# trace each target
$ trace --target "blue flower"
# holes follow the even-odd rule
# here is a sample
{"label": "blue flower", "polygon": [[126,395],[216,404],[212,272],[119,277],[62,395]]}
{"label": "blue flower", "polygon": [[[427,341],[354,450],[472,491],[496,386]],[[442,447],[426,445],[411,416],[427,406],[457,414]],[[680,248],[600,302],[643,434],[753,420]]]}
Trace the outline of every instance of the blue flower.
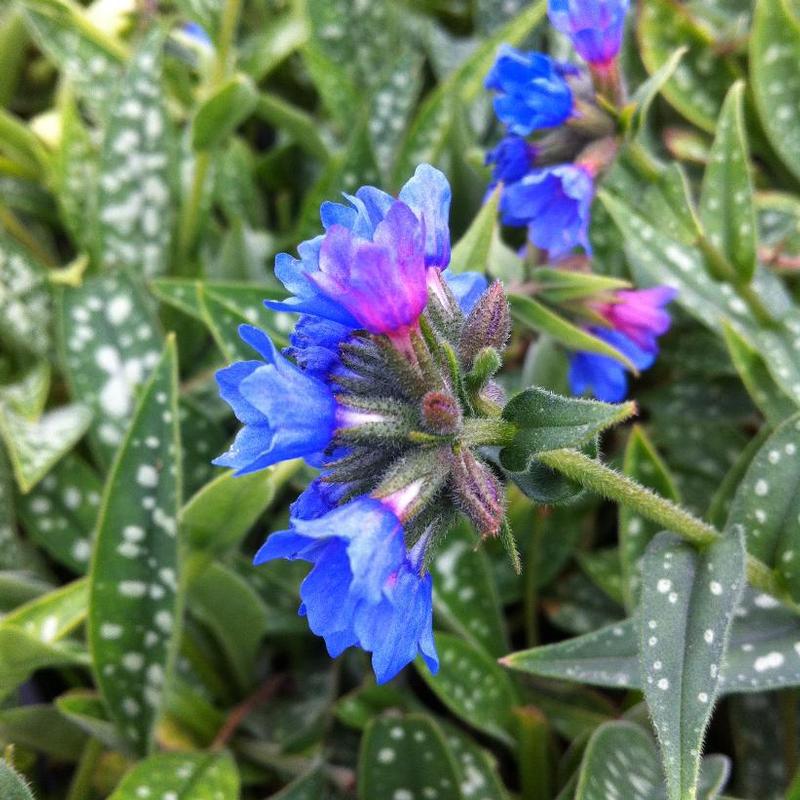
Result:
{"label": "blue flower", "polygon": [[[607,402],[619,402],[625,399],[628,389],[628,381],[626,369],[622,364],[608,356],[585,352],[579,352],[571,355],[568,377],[571,390],[575,395],[592,394],[598,399]],[[589,328],[591,333],[610,344],[630,359],[638,371],[644,371],[653,365],[657,352],[644,350],[620,332],[603,328]]]}
{"label": "blue flower", "polygon": [[442,276],[458,302],[460,307],[464,314],[469,314],[477,302],[479,298],[488,287],[488,281],[483,274],[470,271],[455,273],[448,269],[442,272]]}
{"label": "blue flower", "polygon": [[486,155],[485,161],[487,165],[492,165],[492,186],[501,181],[507,185],[522,179],[531,169],[536,159],[536,147],[521,136],[507,135],[491,150]]}
{"label": "blue flower", "polygon": [[228,451],[214,460],[215,464],[235,469],[237,474],[245,474],[287,459],[299,457],[313,458],[328,446],[336,426],[337,406],[330,388],[323,382],[305,373],[282,356],[264,332],[252,326],[242,325],[239,330],[241,338],[264,359],[238,362],[218,371],[216,376],[221,396],[228,403],[243,426]]}
{"label": "blue flower", "polygon": [[629,0],[549,0],[548,7],[549,18],[555,28],[570,38],[576,51],[585,61],[593,66],[602,68],[610,65],[619,52],[623,34],[625,17],[629,7]]}
{"label": "blue flower", "polygon": [[571,115],[573,104],[572,92],[564,77],[564,73],[559,64],[545,54],[534,52],[522,52],[508,45],[501,45],[495,62],[485,81],[486,88],[497,91],[498,95],[493,102],[496,116],[508,127],[510,132],[523,137],[538,129],[558,126]]}
{"label": "blue flower", "polygon": [[275,274],[294,296],[285,301],[267,301],[268,307],[279,310],[305,312],[355,328],[365,328],[374,333],[388,333],[415,323],[427,300],[425,273],[428,267],[443,269],[449,264],[450,248],[448,216],[451,194],[449,184],[443,173],[428,165],[420,165],[396,198],[374,187],[361,187],[354,196],[346,195],[350,205],[327,202],[319,210],[326,233],[298,246],[299,260],[285,253],[276,256]]}
{"label": "blue flower", "polygon": [[[306,560],[314,565],[300,587],[301,604],[300,613],[306,616],[311,630],[324,639],[330,656],[335,657],[354,644],[372,653],[372,662],[378,684],[387,682],[420,653],[433,673],[439,669],[432,630],[432,584],[430,573],[421,578],[417,553],[406,550],[403,525],[391,509],[376,499],[361,497],[325,512],[326,499],[320,495],[320,487],[313,484],[292,508],[291,529],[271,534],[256,556],[255,563],[260,564],[278,558]],[[303,518],[300,514],[313,514],[313,518]]]}
{"label": "blue flower", "polygon": [[594,188],[592,176],[588,170],[578,165],[564,164],[534,170],[518,182],[505,187],[500,206],[503,222],[509,225],[527,225],[529,240],[538,247],[547,251],[551,258],[558,258],[570,252],[577,246],[582,246],[587,252],[591,252],[588,231]]}

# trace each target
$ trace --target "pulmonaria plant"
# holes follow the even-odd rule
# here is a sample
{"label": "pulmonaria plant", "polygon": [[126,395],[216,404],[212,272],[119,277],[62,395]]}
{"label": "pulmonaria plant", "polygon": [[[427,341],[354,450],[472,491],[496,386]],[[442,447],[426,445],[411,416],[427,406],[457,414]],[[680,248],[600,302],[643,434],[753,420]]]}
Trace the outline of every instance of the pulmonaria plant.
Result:
{"label": "pulmonaria plant", "polygon": [[284,356],[260,329],[243,325],[239,333],[259,358],[231,365],[218,373],[220,392],[243,425],[229,451],[215,461],[241,474],[266,467],[283,459],[303,457],[321,473],[292,505],[289,529],[270,535],[256,557],[257,564],[279,558],[306,560],[314,565],[301,585],[301,612],[334,657],[354,644],[370,652],[377,680],[384,683],[419,654],[434,673],[439,666],[432,633],[432,586],[427,560],[457,513],[465,514],[483,537],[498,536],[505,528],[503,485],[478,448],[500,443],[509,424],[500,418],[505,396],[493,379],[510,332],[508,306],[500,283],[489,286],[479,273],[449,274],[449,186],[443,173],[423,164],[395,198],[373,187],[361,187],[347,204],[324,203],[320,212],[325,233],[298,246],[299,259],[283,253],[276,258],[276,273],[293,296],[268,307],[302,313]]}

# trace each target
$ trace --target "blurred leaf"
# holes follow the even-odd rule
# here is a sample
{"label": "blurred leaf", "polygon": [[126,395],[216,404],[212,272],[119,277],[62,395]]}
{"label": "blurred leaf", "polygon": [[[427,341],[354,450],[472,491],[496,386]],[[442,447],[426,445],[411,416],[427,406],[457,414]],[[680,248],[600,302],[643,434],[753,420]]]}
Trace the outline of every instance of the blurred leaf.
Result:
{"label": "blurred leaf", "polygon": [[685,117],[704,130],[713,131],[719,110],[729,86],[738,75],[735,63],[730,56],[721,56],[714,51],[714,41],[689,13],[685,6],[673,0],[650,0],[642,9],[637,30],[642,59],[651,75],[668,63],[676,50],[682,47],[688,48],[669,81],[662,88],[662,94]]}
{"label": "blurred leaf", "polygon": [[218,146],[231,136],[234,132],[253,112],[258,102],[258,92],[251,79],[245,75],[237,74],[230,78],[216,89],[211,95],[204,100],[197,110],[192,126],[192,147],[197,150],[211,149]]}
{"label": "blurred leaf", "polygon": [[129,749],[127,742],[119,733],[113,722],[109,719],[106,706],[101,696],[97,693],[85,690],[73,690],[56,698],[55,705],[58,711],[91,736],[96,738],[107,747],[127,753]]}
{"label": "blurred leaf", "polygon": [[509,293],[508,298],[513,318],[522,325],[535,331],[547,334],[557,341],[571,350],[596,353],[610,357],[636,373],[635,367],[626,356],[603,340],[578,327],[550,309],[530,297]]}
{"label": "blurred leaf", "polygon": [[305,775],[302,775],[293,781],[276,794],[270,795],[270,800],[319,800],[324,797],[325,780],[321,769],[315,769]]}
{"label": "blurred leaf", "polygon": [[502,467],[518,473],[526,469],[532,456],[544,451],[568,447],[578,447],[592,441],[601,431],[635,414],[635,406],[630,403],[617,405],[579,398],[564,397],[536,387],[532,387],[513,397],[503,409],[503,419],[516,426],[513,441],[500,452]]}
{"label": "blurred leaf", "polygon": [[51,381],[51,370],[48,362],[43,360],[36,362],[26,370],[14,383],[6,384],[0,384],[0,404],[28,420],[33,421],[37,420],[44,410],[50,389]]}
{"label": "blurred leaf", "polygon": [[674,74],[687,50],[687,47],[679,47],[673,51],[660,67],[653,72],[650,77],[637,88],[632,98],[633,107],[632,112],[631,128],[634,136],[639,135],[645,128],[650,109],[653,103],[666,84]]}
{"label": "blurred leaf", "polygon": [[705,172],[699,206],[703,226],[712,246],[716,248],[734,269],[740,282],[746,284],[752,279],[756,268],[757,233],[752,184],[750,174],[749,155],[743,108],[744,84],[740,81],[733,85],[727,95],[716,128],[716,134]]}
{"label": "blurred leaf", "polygon": [[502,613],[490,565],[484,550],[477,547],[477,540],[469,525],[464,522],[448,532],[446,540],[437,553],[431,567],[434,589],[434,606],[437,616],[450,628],[490,655],[498,656],[507,651],[508,645]]}
{"label": "blurred leaf", "polygon": [[120,82],[120,89],[109,109],[98,176],[96,253],[98,262],[105,269],[125,269],[138,276],[151,277],[165,272],[171,241],[173,210],[171,183],[172,155],[171,129],[161,90],[161,55],[163,36],[156,28],[146,38],[134,56],[125,76]]}
{"label": "blurred leaf", "polygon": [[87,430],[92,420],[92,414],[86,406],[77,403],[48,411],[36,421],[27,420],[0,403],[0,436],[5,444],[18,486],[23,493],[30,491],[47,473],[57,461],[76,444]]}
{"label": "blurred leaf", "polygon": [[797,562],[800,557],[800,483],[800,415],[795,415],[781,424],[762,445],[750,464],[736,492],[728,519],[728,527],[741,525],[745,532],[748,552],[775,569],[785,587],[795,599],[800,597],[800,569]]}
{"label": "blurred leaf", "polygon": [[545,267],[539,267],[531,271],[531,277],[537,285],[537,294],[548,302],[556,304],[595,296],[607,292],[631,288],[631,284],[627,281],[616,278],[585,272],[577,272],[564,269]]}
{"label": "blurred leaf", "polygon": [[89,637],[97,680],[111,717],[138,752],[145,752],[151,747],[153,731],[163,704],[163,693],[171,673],[180,624],[181,600],[177,537],[177,517],[180,506],[180,470],[181,460],[177,400],[177,367],[174,340],[170,340],[141,397],[129,429],[111,468],[97,526],[95,552],[90,576],[91,590]]}
{"label": "blurred leaf", "polygon": [[394,719],[375,719],[368,727],[362,739],[359,758],[358,781],[358,796],[360,800],[374,800],[396,797],[398,792],[406,792],[412,797],[425,797],[425,790],[435,790],[438,800],[460,800],[459,775],[455,760],[449,752],[443,734],[429,717],[410,715]]}
{"label": "blurred leaf", "polygon": [[19,514],[28,535],[52,557],[76,573],[85,573],[88,569],[92,548],[91,544],[103,485],[94,471],[79,457],[69,453],[30,493],[19,498]]}
{"label": "blurred leaf", "polygon": [[0,343],[14,349],[39,355],[47,355],[50,344],[48,325],[51,314],[51,306],[44,268],[35,261],[31,255],[5,235],[0,234]]}
{"label": "blurred leaf", "polygon": [[188,501],[181,511],[180,526],[183,538],[191,547],[211,553],[222,552],[239,544],[246,534],[273,499],[274,489],[271,469],[237,477],[231,471],[221,474],[205,486]]}
{"label": "blurred leaf", "polygon": [[758,0],[750,40],[750,61],[751,83],[760,120],[772,146],[780,156],[784,164],[796,177],[800,177],[800,79],[795,68],[800,56],[800,21],[797,16],[797,8],[790,5],[789,0]]}
{"label": "blurred leaf", "polygon": [[419,665],[418,672],[436,695],[452,712],[472,726],[500,741],[509,744],[513,741],[510,731],[512,727],[511,710],[517,701],[514,687],[506,674],[484,651],[465,641],[449,634],[437,633],[436,644],[440,662],[440,670],[434,677],[424,665]]}
{"label": "blurred leaf", "polygon": [[58,331],[59,347],[65,374],[73,396],[90,406],[95,415],[91,433],[93,448],[103,464],[109,462],[122,438],[133,410],[136,390],[146,379],[159,358],[162,339],[148,299],[133,278],[122,272],[115,275],[91,277],[78,288],[66,287],[62,290]]}
{"label": "blurred leaf", "polygon": [[666,775],[669,799],[678,800],[695,795],[699,773],[700,753],[718,690],[721,665],[725,659],[730,627],[745,581],[745,552],[742,530],[733,527],[721,540],[712,544],[702,553],[673,534],[661,533],[652,542],[644,556],[642,566],[642,589],[639,626],[641,667],[647,704],[660,743]]}
{"label": "blurred leaf", "polygon": [[88,738],[81,730],[64,717],[51,705],[42,703],[11,708],[0,711],[0,741],[10,742],[17,746],[29,748],[39,751],[59,761],[77,761]]}
{"label": "blurred leaf", "polygon": [[286,58],[305,44],[309,34],[308,25],[305,19],[292,13],[278,17],[273,17],[267,26],[253,32],[252,36],[241,45],[240,52],[241,67],[257,82],[261,81]]}
{"label": "blurred leaf", "polygon": [[507,800],[508,795],[498,773],[497,764],[491,754],[480,746],[470,737],[454,725],[439,723],[449,749],[455,761],[459,776],[459,784],[462,796],[466,799],[478,792],[482,800]]}
{"label": "blurred leaf", "polygon": [[253,683],[255,662],[267,625],[267,610],[257,594],[244,579],[228,568],[220,564],[212,564],[197,575],[193,576],[189,585],[187,602],[193,616],[202,621],[213,633],[231,669],[231,676],[243,692],[249,689]]}
{"label": "blurred leaf", "polygon": [[500,196],[500,187],[497,187],[487,199],[474,219],[470,226],[452,250],[449,268],[456,273],[467,271],[490,272],[489,257],[493,240],[497,234],[498,224],[498,211]]}
{"label": "blurred leaf", "polygon": [[209,800],[216,797],[233,799],[238,797],[240,781],[237,766],[229,755],[208,753],[170,753],[153,755],[141,761],[127,774],[109,800],[140,800],[144,797],[163,798],[170,800]]}

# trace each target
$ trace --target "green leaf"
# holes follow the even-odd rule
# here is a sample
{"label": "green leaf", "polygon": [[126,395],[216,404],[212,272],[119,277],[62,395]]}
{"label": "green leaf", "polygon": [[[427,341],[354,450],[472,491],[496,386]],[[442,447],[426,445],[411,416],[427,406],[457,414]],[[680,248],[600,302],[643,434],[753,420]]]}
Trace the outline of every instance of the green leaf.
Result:
{"label": "green leaf", "polygon": [[674,50],[659,68],[654,71],[649,78],[638,87],[632,98],[633,107],[631,123],[631,130],[634,136],[641,134],[646,125],[650,107],[667,82],[673,75],[688,49],[684,46]]}
{"label": "green leaf", "polygon": [[192,577],[188,592],[188,605],[193,616],[202,621],[214,635],[221,648],[230,669],[230,674],[243,692],[251,688],[255,674],[255,663],[261,644],[261,640],[267,630],[268,611],[258,595],[244,579],[228,568],[220,564],[211,564],[198,575]]}
{"label": "green leaf", "polygon": [[612,546],[580,552],[576,556],[582,570],[591,581],[597,587],[616,603],[621,605],[624,603],[622,574],[618,549]]}
{"label": "green leaf", "polygon": [[26,21],[36,42],[59,69],[70,81],[82,99],[87,102],[97,118],[102,119],[110,101],[118,87],[126,52],[124,46],[115,38],[103,32],[89,20],[84,9],[69,0],[25,0],[24,4]]}
{"label": "green leaf", "polygon": [[91,441],[102,463],[109,462],[122,438],[133,410],[136,391],[158,361],[163,340],[147,298],[132,277],[122,273],[114,275],[92,277],[76,288],[65,287],[61,295],[58,334],[61,358],[72,395],[88,405],[94,413]]}
{"label": "green leaf", "polygon": [[679,47],[688,48],[669,81],[661,89],[662,94],[682,115],[704,130],[713,131],[719,111],[728,88],[738,75],[734,60],[729,56],[721,55],[714,51],[715,43],[684,6],[674,0],[652,0],[642,7],[637,31],[642,59],[649,73],[653,75],[668,63]]}
{"label": "green leaf", "polygon": [[724,338],[732,361],[743,383],[754,402],[772,425],[776,425],[798,411],[798,405],[774,382],[762,354],[730,324],[723,323]]}
{"label": "green leaf", "polygon": [[33,259],[31,255],[5,235],[0,234],[0,329],[0,343],[12,348],[42,356],[47,354],[50,346],[48,324],[51,314],[51,306],[44,268]]}
{"label": "green leaf", "polygon": [[636,368],[625,355],[601,339],[578,327],[530,297],[509,293],[508,298],[512,315],[517,322],[533,330],[545,333],[572,350],[589,352],[607,356],[617,361],[633,372],[637,372]]}
{"label": "green leaf", "polygon": [[240,46],[240,65],[258,83],[289,56],[305,44],[309,35],[309,27],[305,19],[292,13],[277,17],[273,17],[265,28],[254,31],[252,36]]}
{"label": "green leaf", "polygon": [[250,78],[242,73],[231,77],[217,88],[198,108],[192,126],[192,147],[196,150],[208,150],[217,147],[232,135],[235,131],[254,111],[258,102],[258,91]]}
{"label": "green leaf", "polygon": [[[637,605],[640,583],[640,561],[650,541],[661,530],[658,526],[626,506],[620,506],[619,511],[619,554],[622,571],[626,607],[630,610]],[[666,465],[643,429],[638,425],[633,427],[625,449],[623,469],[624,474],[669,500],[679,502],[679,493]]]}
{"label": "green leaf", "polygon": [[171,131],[161,87],[161,57],[163,34],[156,28],[145,39],[133,58],[126,75],[119,83],[119,91],[110,107],[99,170],[96,208],[97,226],[95,253],[100,266],[107,269],[125,269],[136,275],[155,276],[166,270],[171,241],[174,202],[171,189],[172,154]]}
{"label": "green leaf", "polygon": [[13,384],[0,384],[0,404],[29,420],[34,421],[39,418],[44,410],[50,389],[51,379],[50,365],[45,361],[37,361],[20,376]]}
{"label": "green leaf", "polygon": [[170,339],[141,397],[129,429],[111,468],[97,525],[97,535],[90,577],[91,597],[88,632],[97,681],[112,718],[137,751],[144,752],[151,746],[153,731],[161,710],[164,690],[171,674],[180,623],[181,600],[177,534],[177,517],[180,506],[181,460],[177,402],[177,366],[174,340]]}
{"label": "green leaf", "polygon": [[0,436],[7,449],[17,484],[23,493],[30,491],[64,455],[80,440],[92,421],[92,414],[86,406],[77,403],[49,411],[35,421],[28,420],[0,403]]}
{"label": "green leaf", "polygon": [[102,488],[101,481],[93,470],[79,457],[69,453],[29,494],[20,497],[18,503],[19,514],[28,535],[51,556],[74,572],[83,573],[87,571],[92,550],[92,539]]}
{"label": "green leaf", "polygon": [[494,238],[497,234],[498,224],[498,210],[501,191],[498,185],[483,205],[467,230],[452,250],[449,268],[456,273],[467,271],[489,272],[489,256]]}
{"label": "green leaf", "polygon": [[0,758],[0,795],[6,800],[35,800],[34,796],[22,776],[17,773],[6,760]]}
{"label": "green leaf", "polygon": [[276,794],[270,795],[270,800],[317,800],[324,796],[326,782],[323,773],[321,769],[315,769],[310,772],[301,776],[293,781]]}
{"label": "green leaf", "polygon": [[60,761],[77,761],[87,740],[86,735],[70,721],[64,718],[53,705],[43,703],[7,708],[0,712],[0,741],[12,742],[17,746],[33,749]]}
{"label": "green leaf", "polygon": [[795,599],[800,596],[800,483],[800,413],[784,421],[763,444],[751,462],[734,498],[728,519],[728,526],[741,525],[745,532],[748,552],[775,569],[782,582]]}
{"label": "green leaf", "polygon": [[420,664],[418,671],[435,694],[453,713],[477,729],[509,745],[513,740],[510,732],[513,728],[511,710],[517,701],[514,687],[508,677],[492,658],[470,643],[450,634],[436,633],[436,645],[440,660],[440,670],[433,676],[426,667]]}
{"label": "green leaf", "polygon": [[236,477],[232,471],[223,473],[201,489],[186,503],[181,512],[180,526],[184,541],[194,548],[211,553],[222,552],[237,545],[272,501],[275,492],[271,469]]}
{"label": "green leaf", "polygon": [[700,752],[719,686],[720,669],[725,657],[731,623],[744,585],[745,550],[741,529],[734,528],[725,537],[711,545],[702,554],[673,534],[661,533],[653,540],[643,559],[642,589],[639,626],[641,666],[646,700],[660,742],[667,780],[669,799],[676,800],[694,796],[698,779]]}
{"label": "green leaf", "polygon": [[540,452],[568,447],[578,447],[591,441],[602,431],[633,415],[636,409],[634,403],[612,404],[579,398],[567,398],[533,386],[517,395],[508,402],[503,411],[503,418],[517,427],[513,442],[501,451],[500,458],[503,467],[512,471],[520,472],[526,469],[532,456]]}
{"label": "green leaf", "polygon": [[531,278],[537,285],[537,293],[548,302],[556,304],[595,296],[602,293],[631,288],[631,284],[627,281],[607,276],[548,267],[540,267],[531,270]]}
{"label": "green leaf", "polygon": [[240,782],[237,766],[230,756],[224,754],[202,753],[170,753],[153,755],[141,761],[127,774],[108,800],[140,800],[144,797],[163,798],[170,800],[214,800],[218,798],[239,798]]}
{"label": "green leaf", "polygon": [[800,23],[795,10],[787,0],[758,0],[750,40],[750,60],[751,82],[760,121],[772,146],[780,156],[784,164],[796,177],[800,177],[800,79],[796,68],[800,55]]}
{"label": "green leaf", "polygon": [[469,736],[455,726],[440,722],[440,727],[444,735],[450,752],[455,761],[459,776],[459,784],[463,798],[468,798],[478,790],[481,800],[508,800],[508,795],[503,783],[498,774],[497,764],[492,755],[481,747]]}
{"label": "green leaf", "polygon": [[358,768],[358,800],[373,800],[403,797],[423,798],[435,792],[437,800],[460,800],[458,768],[453,757],[448,750],[443,734],[430,717],[410,715],[400,718],[379,718],[370,723],[362,739]]}
{"label": "green leaf", "polygon": [[[612,721],[602,725],[592,734],[583,756],[574,800],[607,800],[610,786],[615,787],[614,796],[622,800],[662,800],[664,779],[655,745],[649,734],[638,725],[625,721]],[[712,756],[703,760],[697,794],[698,800],[711,800],[717,796],[724,786],[730,773],[730,763],[725,756]]]}
{"label": "green leaf", "polygon": [[448,531],[446,540],[437,553],[431,567],[434,589],[434,606],[438,619],[444,621],[448,628],[458,633],[473,644],[481,648],[489,655],[498,656],[507,651],[508,647],[503,616],[490,564],[485,551],[476,547],[477,541],[468,524],[462,523]]}
{"label": "green leaf", "polygon": [[55,705],[59,712],[88,734],[97,739],[109,748],[127,753],[129,749],[128,743],[119,733],[113,722],[109,719],[106,706],[101,696],[95,692],[84,690],[73,690],[55,699]]}
{"label": "green leaf", "polygon": [[755,274],[756,264],[757,233],[752,181],[750,176],[749,153],[743,110],[744,83],[740,81],[733,85],[727,95],[717,123],[716,134],[703,180],[699,209],[704,228],[710,242],[735,269],[738,280],[742,283],[749,283]]}
{"label": "green leaf", "polygon": [[256,97],[256,102],[253,109],[258,116],[289,135],[296,143],[310,154],[324,162],[330,158],[330,148],[326,138],[320,135],[317,122],[312,116],[300,108],[276,96],[263,94]]}

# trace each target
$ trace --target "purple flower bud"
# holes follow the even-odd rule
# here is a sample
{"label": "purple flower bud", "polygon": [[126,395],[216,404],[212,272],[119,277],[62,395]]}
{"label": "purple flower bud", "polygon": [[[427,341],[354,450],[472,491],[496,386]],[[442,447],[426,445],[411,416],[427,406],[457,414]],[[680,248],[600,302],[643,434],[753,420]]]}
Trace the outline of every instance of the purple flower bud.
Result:
{"label": "purple flower bud", "polygon": [[625,17],[629,6],[629,0],[549,0],[548,7],[549,18],[554,27],[569,38],[579,55],[593,67],[602,68],[609,66],[616,57],[620,49],[624,28]]}
{"label": "purple flower bud", "polygon": [[459,355],[467,369],[470,369],[477,353],[488,346],[502,353],[505,348],[511,333],[511,323],[509,307],[501,281],[495,281],[483,295],[470,313],[462,330],[458,348]]}
{"label": "purple flower bud", "polygon": [[462,415],[459,404],[452,395],[439,391],[429,391],[422,399],[422,416],[430,430],[438,434],[451,434],[456,432],[461,425]]}
{"label": "purple flower bud", "polygon": [[489,467],[474,456],[470,450],[462,449],[452,457],[451,476],[454,498],[458,506],[471,520],[482,537],[493,537],[499,534],[504,518],[505,511],[503,502],[504,494],[502,486]]}
{"label": "purple flower bud", "polygon": [[527,225],[529,239],[536,246],[547,251],[551,258],[559,258],[567,254],[577,246],[582,246],[587,252],[591,252],[588,231],[591,205],[594,193],[593,179],[589,170],[579,165],[564,164],[534,170],[520,181],[505,188],[501,201],[500,208],[503,220],[507,225]]}
{"label": "purple flower bud", "polygon": [[523,52],[504,44],[499,49],[496,60],[485,81],[486,88],[499,92],[493,103],[496,115],[508,128],[511,133],[524,137],[536,130],[560,125],[568,118],[572,110],[572,93],[560,65],[548,56],[537,52]]}

